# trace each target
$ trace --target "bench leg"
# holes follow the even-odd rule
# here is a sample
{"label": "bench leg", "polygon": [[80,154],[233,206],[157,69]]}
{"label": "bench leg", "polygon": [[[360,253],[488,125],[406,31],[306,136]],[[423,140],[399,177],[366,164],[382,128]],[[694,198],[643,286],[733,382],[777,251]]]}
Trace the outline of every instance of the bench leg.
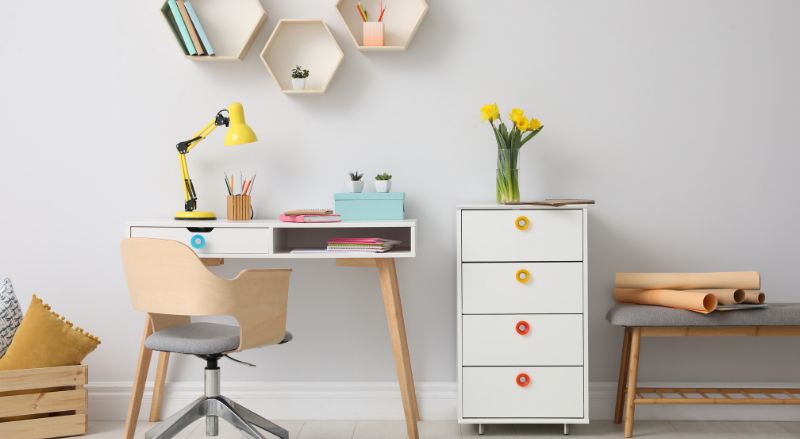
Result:
{"label": "bench leg", "polygon": [[625,327],[621,352],[621,356],[615,407],[614,420],[615,425],[622,423],[623,407],[626,386],[625,383],[627,376],[629,363],[631,335],[632,331],[631,328]]}
{"label": "bench leg", "polygon": [[632,437],[635,411],[635,406],[634,401],[637,388],[637,379],[641,332],[641,328],[637,327],[631,329],[630,353],[629,360],[625,403],[626,407],[624,423],[624,437],[628,438]]}

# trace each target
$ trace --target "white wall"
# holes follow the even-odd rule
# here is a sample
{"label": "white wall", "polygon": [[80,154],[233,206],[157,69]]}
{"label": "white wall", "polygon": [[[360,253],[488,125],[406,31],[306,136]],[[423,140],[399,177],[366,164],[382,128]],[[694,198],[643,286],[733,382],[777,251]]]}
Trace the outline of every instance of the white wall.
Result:
{"label": "white wall", "polygon": [[[590,356],[592,381],[615,381],[620,333],[605,322],[614,271],[759,270],[770,302],[797,301],[798,185],[800,94],[800,3],[791,0],[747,1],[478,1],[431,0],[430,12],[407,53],[365,54],[356,51],[330,0],[264,1],[270,17],[243,63],[194,63],[183,59],[160,16],[157,1],[7,2],[0,17],[0,117],[3,127],[0,151],[0,272],[11,277],[25,303],[34,291],[71,319],[101,337],[104,344],[87,359],[94,382],[127,382],[132,377],[143,317],[131,310],[117,252],[127,219],[169,216],[183,205],[174,144],[192,134],[219,109],[234,100],[244,102],[249,122],[260,136],[259,144],[224,150],[218,132],[191,155],[190,164],[202,207],[224,210],[223,170],[258,170],[255,193],[258,215],[273,217],[287,208],[332,205],[332,193],[341,190],[348,170],[392,172],[396,190],[407,192],[407,215],[419,219],[419,258],[399,263],[412,363],[419,382],[455,381],[455,325],[454,204],[493,200],[494,146],[490,129],[479,121],[478,107],[496,100],[505,112],[517,105],[542,119],[546,129],[522,152],[522,197],[586,197],[598,200],[590,219]],[[225,379],[273,381],[391,381],[395,377],[376,278],[367,270],[336,269],[331,262],[297,262],[292,285],[289,326],[297,337],[289,346],[244,352],[240,358],[259,364],[258,369],[227,366]],[[793,340],[700,339],[646,341],[641,379],[692,381],[796,381],[800,351]],[[256,56],[279,18],[324,17],[345,53],[344,63],[325,96],[290,97],[279,92]],[[182,359],[170,379],[199,380],[199,360]],[[230,261],[219,272],[230,276],[245,266]]]}

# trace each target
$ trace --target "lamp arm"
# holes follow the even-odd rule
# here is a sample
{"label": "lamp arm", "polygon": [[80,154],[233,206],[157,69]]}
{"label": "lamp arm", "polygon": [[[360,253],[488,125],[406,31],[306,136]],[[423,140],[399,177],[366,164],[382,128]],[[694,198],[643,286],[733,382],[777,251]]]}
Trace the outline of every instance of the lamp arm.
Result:
{"label": "lamp arm", "polygon": [[215,119],[207,124],[192,138],[188,140],[180,142],[176,145],[179,155],[179,162],[181,170],[185,203],[185,211],[190,212],[196,209],[197,196],[191,179],[189,175],[188,165],[186,155],[196,146],[216,129],[220,120],[220,112]]}

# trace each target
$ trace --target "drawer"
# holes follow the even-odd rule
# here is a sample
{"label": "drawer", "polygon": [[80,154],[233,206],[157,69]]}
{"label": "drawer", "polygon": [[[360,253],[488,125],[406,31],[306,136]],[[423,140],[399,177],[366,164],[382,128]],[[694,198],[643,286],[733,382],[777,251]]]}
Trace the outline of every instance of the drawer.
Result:
{"label": "drawer", "polygon": [[462,372],[462,412],[464,418],[584,418],[583,367],[463,367]]}
{"label": "drawer", "polygon": [[579,262],[571,263],[462,263],[462,312],[466,314],[502,314],[545,313],[583,313],[583,264]]}
{"label": "drawer", "polygon": [[[462,320],[462,353],[464,366],[508,366],[515,365],[538,366],[583,366],[583,326],[582,315],[567,314],[549,315],[521,315],[463,315]],[[518,332],[521,326],[525,326],[525,331]]]}
{"label": "drawer", "polygon": [[[197,254],[266,254],[270,252],[271,242],[271,228],[230,228],[218,227],[208,232],[190,232],[187,228],[171,227],[131,227],[131,237],[143,237],[175,240],[183,243],[194,249]],[[202,238],[195,241],[193,246],[192,239],[198,236]]]}
{"label": "drawer", "polygon": [[583,256],[583,219],[581,210],[522,210],[474,211],[464,210],[461,215],[462,238],[462,261],[581,261]]}

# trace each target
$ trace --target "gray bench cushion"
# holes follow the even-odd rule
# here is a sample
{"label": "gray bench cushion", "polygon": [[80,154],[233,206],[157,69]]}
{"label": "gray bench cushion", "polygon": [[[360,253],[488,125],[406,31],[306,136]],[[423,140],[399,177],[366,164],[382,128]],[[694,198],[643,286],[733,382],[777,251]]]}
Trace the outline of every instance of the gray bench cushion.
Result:
{"label": "gray bench cushion", "polygon": [[657,306],[629,304],[618,304],[608,311],[606,318],[612,324],[618,326],[642,327],[649,326],[777,326],[785,325],[792,326],[800,326],[800,304],[769,304],[768,308],[762,309],[727,311],[715,311],[708,315],[704,315],[690,311]]}

